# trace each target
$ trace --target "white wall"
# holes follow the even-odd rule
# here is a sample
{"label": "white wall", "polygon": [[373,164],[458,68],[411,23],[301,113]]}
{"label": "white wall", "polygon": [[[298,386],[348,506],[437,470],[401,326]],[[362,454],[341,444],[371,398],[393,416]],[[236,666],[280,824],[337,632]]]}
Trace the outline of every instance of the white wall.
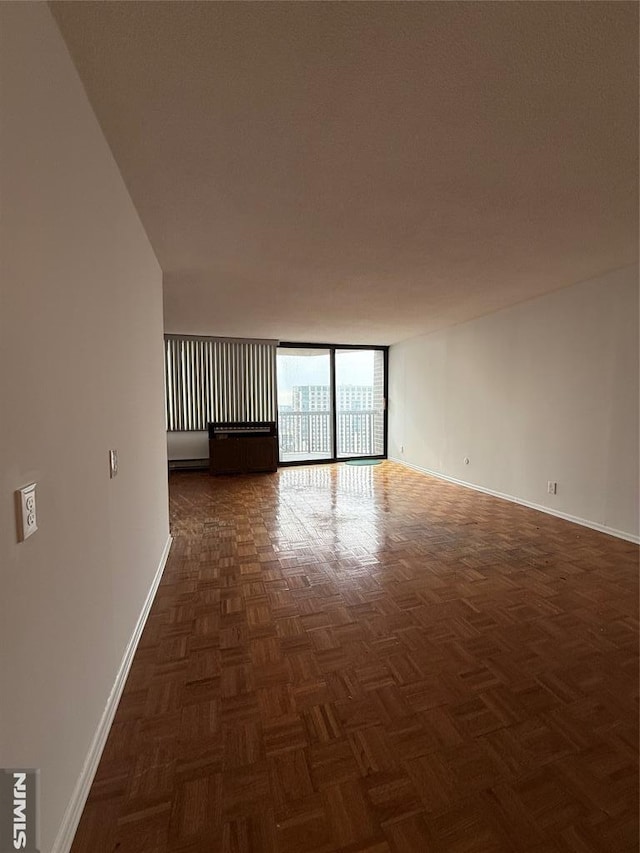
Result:
{"label": "white wall", "polygon": [[[50,852],[168,538],[166,455],[164,424],[161,272],[46,3],[0,4],[2,135],[0,141],[1,242],[0,385],[0,651],[2,662],[0,766],[41,767],[41,850]],[[13,491],[36,480],[40,530],[22,545],[16,542]],[[120,474],[111,482],[108,474],[108,448],[119,450]]]}
{"label": "white wall", "polygon": [[[638,268],[623,269],[448,329],[400,343],[391,349],[389,407],[390,457],[634,536],[638,536],[638,437]],[[547,480],[558,481],[557,495],[547,495]]]}

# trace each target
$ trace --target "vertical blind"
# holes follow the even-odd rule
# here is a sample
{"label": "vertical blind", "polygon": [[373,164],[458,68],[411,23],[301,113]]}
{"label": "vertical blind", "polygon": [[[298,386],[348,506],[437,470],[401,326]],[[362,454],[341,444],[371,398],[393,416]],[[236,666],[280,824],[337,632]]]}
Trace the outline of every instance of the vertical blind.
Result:
{"label": "vertical blind", "polygon": [[276,397],[276,342],[227,340],[215,338],[202,338],[165,336],[165,378],[167,431],[206,430],[208,422],[257,421],[276,421],[277,404]]}

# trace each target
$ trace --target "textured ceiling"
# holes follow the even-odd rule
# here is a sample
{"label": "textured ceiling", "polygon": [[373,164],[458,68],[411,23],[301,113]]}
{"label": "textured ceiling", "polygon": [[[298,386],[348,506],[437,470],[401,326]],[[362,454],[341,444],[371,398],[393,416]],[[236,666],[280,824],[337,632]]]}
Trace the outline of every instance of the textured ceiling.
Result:
{"label": "textured ceiling", "polygon": [[637,3],[455,3],[315,3],[65,2],[50,4],[165,274],[165,327],[172,332],[316,341],[388,343],[465,320],[633,262],[637,259],[638,11]]}

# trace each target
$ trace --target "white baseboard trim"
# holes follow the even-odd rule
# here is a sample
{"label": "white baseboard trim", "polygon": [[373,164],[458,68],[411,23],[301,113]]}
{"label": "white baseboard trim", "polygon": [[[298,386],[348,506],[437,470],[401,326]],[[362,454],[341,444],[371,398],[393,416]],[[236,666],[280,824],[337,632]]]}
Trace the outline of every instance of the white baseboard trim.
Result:
{"label": "white baseboard trim", "polygon": [[448,482],[468,488],[542,512],[571,522],[640,545],[640,536],[612,528],[600,523],[592,521],[522,499],[509,494],[503,493],[444,474],[440,472],[410,463],[397,457],[389,457],[389,459],[411,469],[418,471]]}
{"label": "white baseboard trim", "polygon": [[165,568],[173,538],[169,536],[164,547],[157,570],[119,667],[110,695],[91,744],[80,775],[65,813],[51,853],[68,853],[72,845],[75,834],[118,706],[135,653],[158,587]]}

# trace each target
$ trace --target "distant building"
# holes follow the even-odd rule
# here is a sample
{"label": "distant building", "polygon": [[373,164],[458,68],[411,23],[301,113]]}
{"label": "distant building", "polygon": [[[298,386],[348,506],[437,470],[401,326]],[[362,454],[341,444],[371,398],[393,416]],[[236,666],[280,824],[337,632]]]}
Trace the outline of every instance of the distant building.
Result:
{"label": "distant building", "polygon": [[[283,454],[305,454],[331,455],[331,430],[332,426],[330,392],[329,385],[307,385],[292,387],[292,406],[279,408],[279,425],[280,447]],[[365,385],[339,385],[336,390],[336,421],[339,454],[366,455],[375,453],[373,434],[376,416],[374,409],[374,387]]]}
{"label": "distant building", "polygon": [[[308,385],[304,386],[294,386],[292,390],[292,407],[294,411],[330,411],[330,390],[328,385]],[[339,385],[336,390],[337,411],[342,412],[369,410],[373,409],[374,390],[373,386],[365,385]]]}

